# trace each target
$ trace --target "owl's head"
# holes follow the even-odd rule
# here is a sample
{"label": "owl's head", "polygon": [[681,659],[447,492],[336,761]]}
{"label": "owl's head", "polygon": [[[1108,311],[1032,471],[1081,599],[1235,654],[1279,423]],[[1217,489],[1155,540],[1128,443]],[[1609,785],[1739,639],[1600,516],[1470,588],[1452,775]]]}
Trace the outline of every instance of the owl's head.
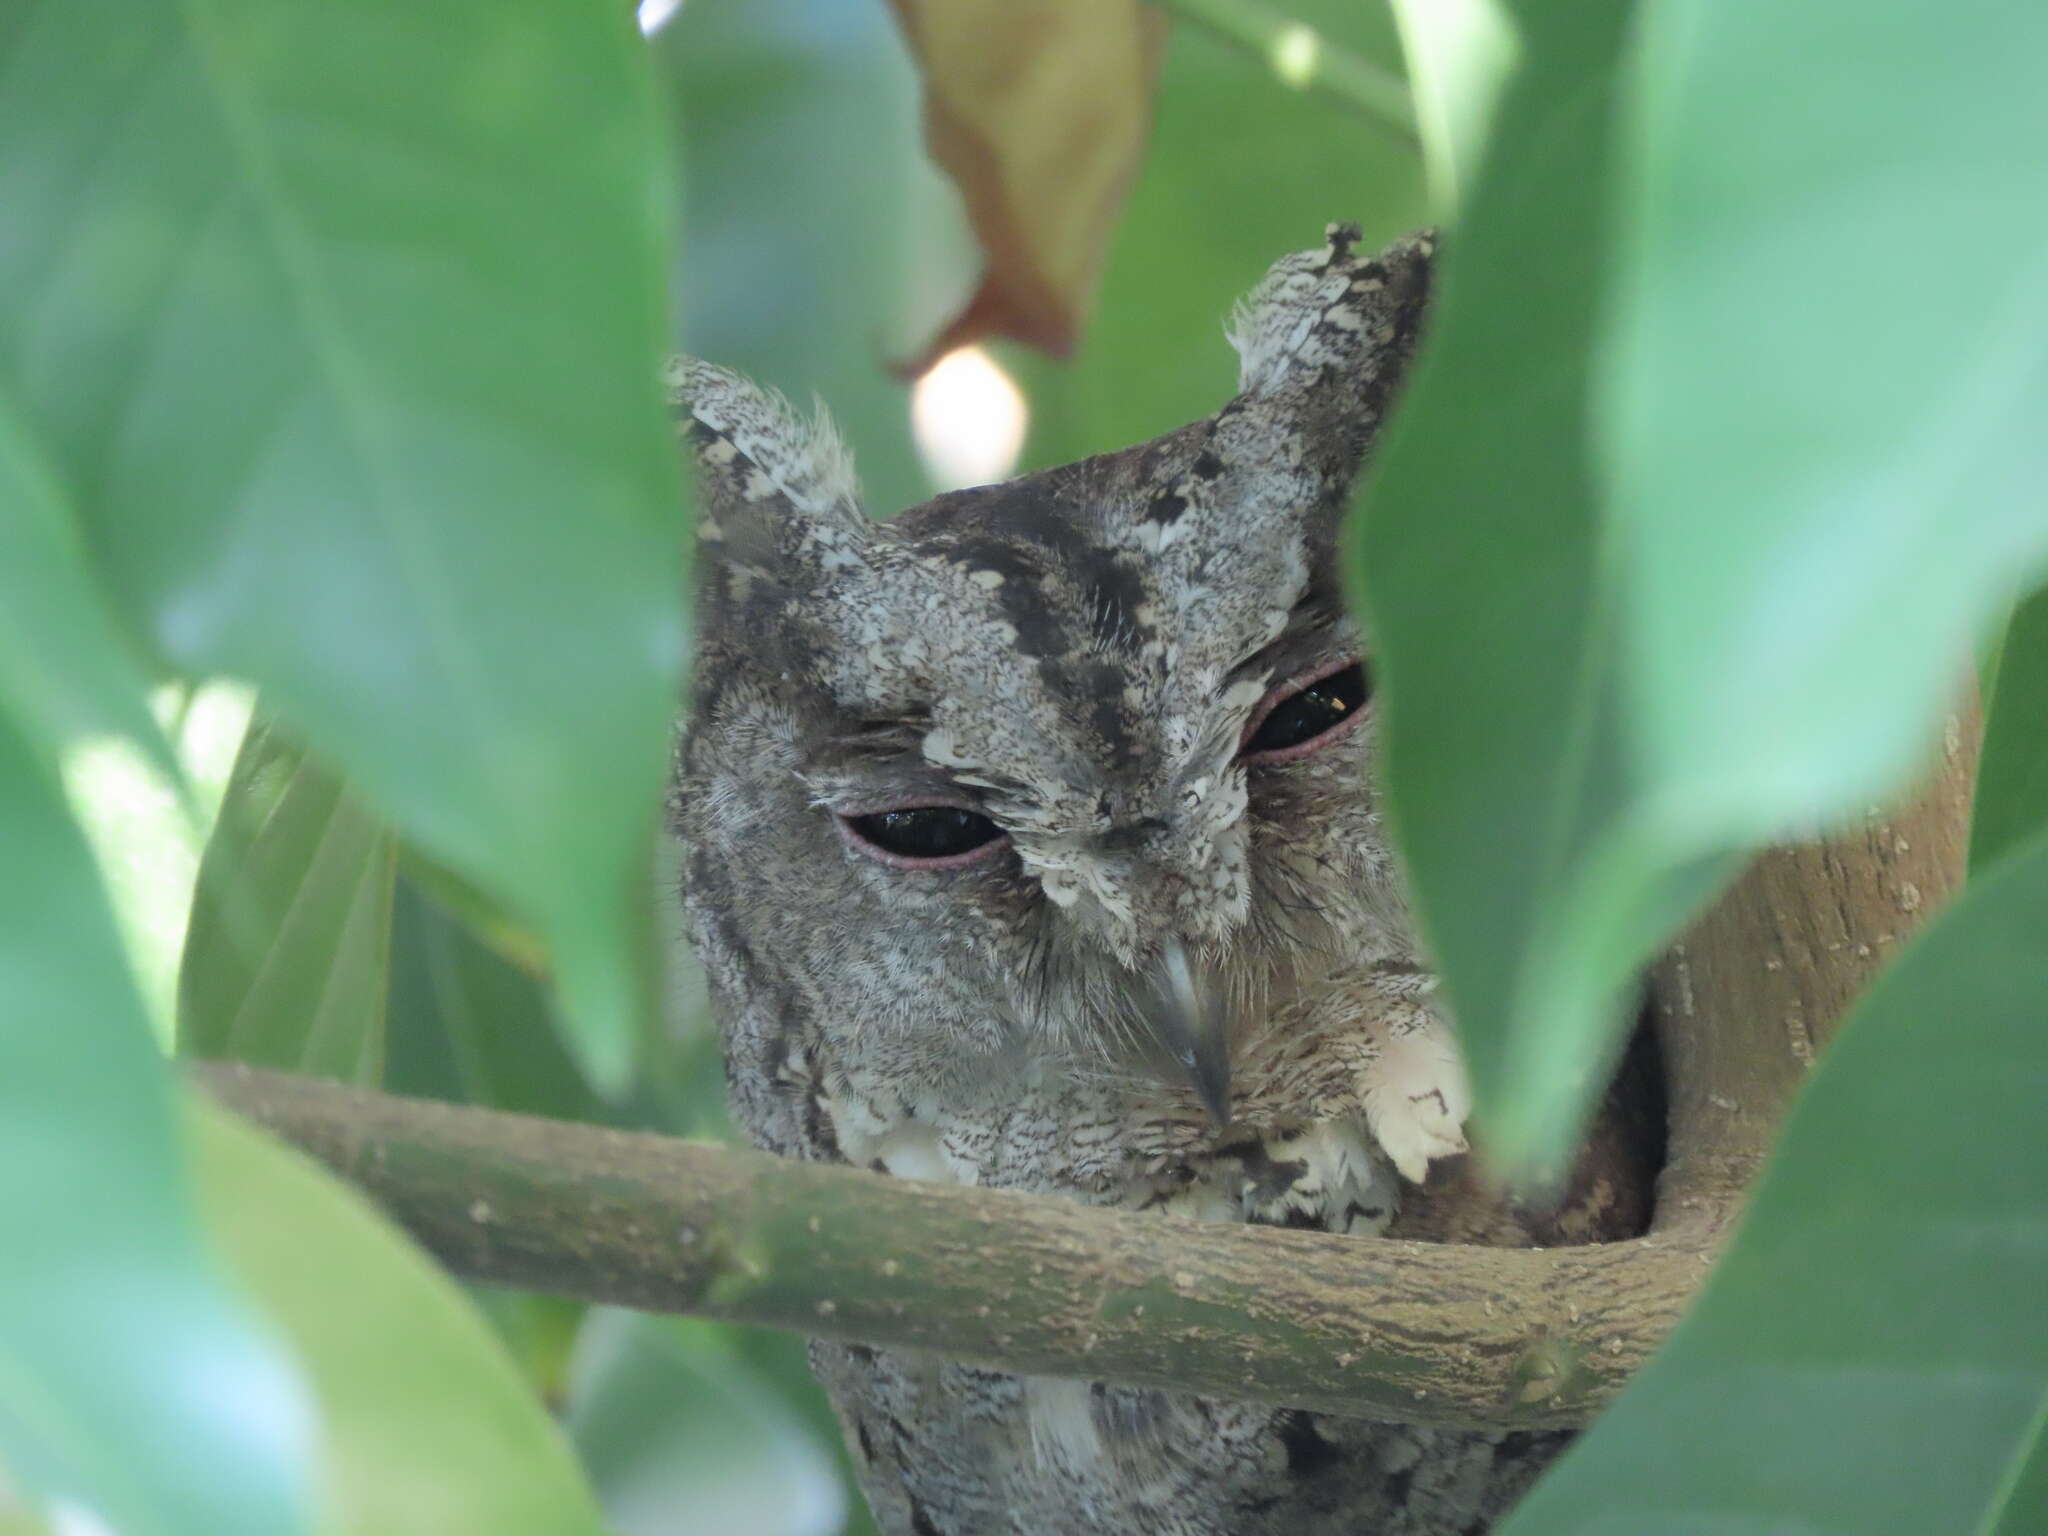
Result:
{"label": "owl's head", "polygon": [[920,1070],[968,1070],[991,1053],[1082,1053],[1173,1060],[1212,1107],[1226,1097],[1230,1048],[1275,994],[1332,965],[1406,952],[1409,941],[1372,793],[1371,660],[1342,598],[1337,550],[1342,511],[1422,320],[1432,242],[1419,236],[1369,258],[1336,226],[1325,248],[1282,259],[1240,308],[1231,333],[1241,360],[1239,393],[1214,416],[1131,449],[933,500],[879,523],[861,506],[849,457],[827,424],[800,421],[783,401],[710,364],[681,362],[673,378],[702,483],[697,683],[675,802],[704,943],[745,950],[748,966],[787,1004],[887,1043]]}

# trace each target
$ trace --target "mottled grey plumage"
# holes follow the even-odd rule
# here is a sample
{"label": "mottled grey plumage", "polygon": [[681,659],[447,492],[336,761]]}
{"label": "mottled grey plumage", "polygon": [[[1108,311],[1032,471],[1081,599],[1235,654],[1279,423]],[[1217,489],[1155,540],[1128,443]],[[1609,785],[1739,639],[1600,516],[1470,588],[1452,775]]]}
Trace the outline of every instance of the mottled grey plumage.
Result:
{"label": "mottled grey plumage", "polygon": [[[1432,1159],[1463,1150],[1464,1079],[1408,919],[1373,787],[1371,714],[1309,755],[1246,762],[1240,750],[1263,702],[1364,652],[1336,578],[1341,509],[1418,334],[1432,245],[1422,236],[1368,258],[1335,226],[1326,247],[1279,261],[1236,316],[1241,392],[1213,417],[1136,447],[994,486],[942,496],[882,524],[868,521],[837,438],[722,369],[683,362],[674,380],[703,476],[702,587],[695,707],[681,752],[672,819],[685,848],[685,901],[724,1033],[732,1105],[757,1143],[792,1157],[850,1161],[905,1177],[999,1185],[1176,1216],[1379,1232]],[[813,1360],[845,1423],[880,1523],[900,1532],[1465,1533],[1481,1531],[1538,1471],[1559,1437],[1473,1434],[1374,1424],[1147,1391],[1008,1377],[910,1353],[820,1343]],[[864,846],[845,820],[904,806],[951,806],[990,818],[1005,836],[986,855],[951,866],[898,867]],[[1228,1125],[1214,1124],[1189,1050],[1189,1006],[1230,1062]]]}

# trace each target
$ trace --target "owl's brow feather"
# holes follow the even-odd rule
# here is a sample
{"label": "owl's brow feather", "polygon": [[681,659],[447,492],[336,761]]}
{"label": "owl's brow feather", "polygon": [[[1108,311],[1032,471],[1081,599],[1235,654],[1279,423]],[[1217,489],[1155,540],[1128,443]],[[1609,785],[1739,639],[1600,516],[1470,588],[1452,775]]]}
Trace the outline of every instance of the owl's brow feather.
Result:
{"label": "owl's brow feather", "polygon": [[901,756],[920,756],[922,739],[931,724],[929,711],[917,710],[887,718],[862,720],[848,729],[833,733],[826,738],[827,745],[855,757],[891,758]]}
{"label": "owl's brow feather", "polygon": [[1227,674],[1226,684],[1264,671],[1268,678],[1290,674],[1317,653],[1339,648],[1336,643],[1356,626],[1342,605],[1341,596],[1319,588],[1313,578],[1292,605],[1282,629],[1273,639],[1253,652]]}

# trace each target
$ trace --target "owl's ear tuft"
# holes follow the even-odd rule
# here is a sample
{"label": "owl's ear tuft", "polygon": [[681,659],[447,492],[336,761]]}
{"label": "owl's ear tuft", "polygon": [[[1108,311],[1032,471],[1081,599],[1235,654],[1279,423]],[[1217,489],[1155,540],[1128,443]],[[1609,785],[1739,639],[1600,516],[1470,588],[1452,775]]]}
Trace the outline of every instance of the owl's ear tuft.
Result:
{"label": "owl's ear tuft", "polygon": [[1350,392],[1383,395],[1396,382],[1414,347],[1428,295],[1436,240],[1431,230],[1408,236],[1373,256],[1359,251],[1360,230],[1354,224],[1331,224],[1323,248],[1282,257],[1235,310],[1227,333],[1240,358],[1240,395],[1268,400],[1294,393],[1325,390],[1331,383],[1350,383]]}
{"label": "owl's ear tuft", "polygon": [[[1207,499],[1236,508],[1239,521],[1261,506],[1284,519],[1307,516],[1315,540],[1332,541],[1349,492],[1390,410],[1422,331],[1437,240],[1431,231],[1405,237],[1375,255],[1361,254],[1357,226],[1332,224],[1323,247],[1281,258],[1235,311],[1229,335],[1240,356],[1240,393],[1211,420],[1203,452],[1165,498],[1168,508]],[[1201,482],[1204,462],[1249,477],[1229,494]]]}
{"label": "owl's ear tuft", "polygon": [[807,623],[828,619],[851,584],[865,579],[874,528],[861,509],[851,457],[822,407],[809,421],[799,416],[784,398],[716,365],[679,357],[667,369],[667,382],[698,471],[698,623],[701,642],[721,636],[778,671],[794,671],[814,652]]}
{"label": "owl's ear tuft", "polygon": [[780,547],[802,542],[812,530],[826,525],[861,537],[867,529],[851,455],[822,405],[807,421],[782,397],[722,367],[680,356],[670,362],[665,375],[671,402],[697,464],[701,484],[700,535],[706,542],[731,541],[750,545],[763,535]]}

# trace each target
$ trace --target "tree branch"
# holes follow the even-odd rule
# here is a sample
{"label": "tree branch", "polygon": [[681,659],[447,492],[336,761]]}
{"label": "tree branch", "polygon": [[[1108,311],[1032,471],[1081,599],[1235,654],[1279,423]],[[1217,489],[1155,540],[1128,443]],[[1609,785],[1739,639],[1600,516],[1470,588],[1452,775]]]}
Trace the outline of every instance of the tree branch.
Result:
{"label": "tree branch", "polygon": [[240,1066],[199,1066],[193,1072],[223,1102],[316,1157],[364,1191],[458,1276],[647,1310],[685,1313],[882,1345],[912,1346],[1017,1372],[1109,1379],[1411,1421],[1527,1427],[1584,1422],[1663,1336],[1696,1285],[1705,1261],[1704,1228],[1579,1249],[1503,1249],[1351,1238],[1114,1212],[1010,1192],[932,1185],[668,1138],[414,1100]]}
{"label": "tree branch", "polygon": [[[1898,944],[1960,881],[1977,720],[1969,710],[1950,722],[1948,749],[1919,801],[1816,847],[1772,851],[1672,948],[1652,986],[1672,1105],[1670,1154],[1650,1235],[1626,1242],[1541,1249],[1357,1238],[1121,1213],[1009,1192],[923,1184],[664,1138],[400,1098],[238,1066],[192,1068],[215,1096],[355,1182],[459,1276],[647,1310],[681,1312],[884,1346],[913,1347],[1014,1372],[1111,1380],[1414,1422],[1506,1429],[1583,1424],[1664,1337],[1695,1290],[1800,1077],[1836,1017]],[[1469,1173],[1418,1201],[1452,1235],[1488,1196]]]}

